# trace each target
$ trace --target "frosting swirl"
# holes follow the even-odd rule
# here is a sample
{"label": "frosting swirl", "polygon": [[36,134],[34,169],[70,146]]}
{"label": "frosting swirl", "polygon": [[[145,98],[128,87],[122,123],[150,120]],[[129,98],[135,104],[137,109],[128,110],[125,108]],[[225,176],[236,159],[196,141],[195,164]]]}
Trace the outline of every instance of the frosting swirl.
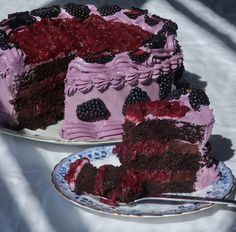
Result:
{"label": "frosting swirl", "polygon": [[96,88],[100,91],[104,91],[111,87],[118,89],[122,88],[126,84],[133,86],[136,86],[139,82],[143,85],[148,85],[151,81],[159,78],[162,74],[166,74],[175,70],[181,65],[183,61],[183,57],[181,53],[166,59],[162,60],[157,57],[154,58],[155,54],[152,55],[147,61],[141,65],[135,63],[130,60],[129,56],[126,52],[117,55],[111,62],[105,64],[89,63],[85,62],[83,59],[78,57],[71,62],[68,69],[69,71],[67,76],[66,91],[69,96],[73,95],[75,92],[79,91],[83,93],[86,93],[90,91],[94,88]]}

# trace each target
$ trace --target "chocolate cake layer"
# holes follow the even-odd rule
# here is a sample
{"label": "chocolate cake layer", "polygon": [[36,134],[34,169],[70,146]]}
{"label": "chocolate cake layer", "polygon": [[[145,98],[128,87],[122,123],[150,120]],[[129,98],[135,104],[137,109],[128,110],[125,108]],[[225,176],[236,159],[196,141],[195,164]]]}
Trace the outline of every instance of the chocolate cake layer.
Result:
{"label": "chocolate cake layer", "polygon": [[169,141],[165,140],[159,141],[148,140],[146,141],[141,141],[134,143],[123,143],[117,144],[115,148],[113,149],[113,153],[118,157],[122,165],[126,166],[128,168],[156,170],[178,170],[181,166],[181,170],[198,170],[200,166],[199,163],[202,158],[197,146],[197,145],[177,140],[173,140]]}
{"label": "chocolate cake layer", "polygon": [[134,123],[126,121],[123,127],[124,131],[123,140],[126,141],[130,141],[135,142],[143,140],[156,140],[167,139],[165,140],[175,139],[184,140],[192,143],[196,143],[202,140],[204,135],[204,130],[203,126],[193,125],[189,123],[183,122],[178,122],[174,120],[163,119],[161,120],[149,120],[136,126]]}
{"label": "chocolate cake layer", "polygon": [[149,182],[144,183],[144,191],[142,195],[142,197],[148,197],[157,196],[162,193],[183,193],[189,193],[194,191],[193,184],[194,186],[194,179],[195,181],[194,177],[191,181],[187,181],[173,182],[166,184],[161,184]]}
{"label": "chocolate cake layer", "polygon": [[63,96],[64,88],[62,84],[50,90],[46,89],[46,85],[44,91],[34,93],[34,88],[30,89],[33,93],[31,98],[27,96],[19,98],[15,103],[16,109],[18,112],[18,120],[20,123],[21,128],[27,128],[31,129],[44,128],[49,125],[55,123],[63,118],[64,100]]}
{"label": "chocolate cake layer", "polygon": [[16,90],[20,91],[25,85],[30,85],[35,82],[39,82],[44,79],[62,72],[66,72],[69,64],[71,60],[75,59],[75,55],[71,55],[61,58],[55,59],[55,60],[44,63],[38,65],[26,72],[18,76],[15,81],[16,86]]}
{"label": "chocolate cake layer", "polygon": [[121,181],[123,173],[123,168],[121,167],[117,167],[110,165],[104,165],[98,169],[95,179],[95,182],[94,191],[96,195],[105,196],[111,197],[111,192],[118,186]]}
{"label": "chocolate cake layer", "polygon": [[[143,188],[144,190],[142,196],[143,197],[152,196],[156,196],[161,193],[174,192],[190,192],[194,191],[194,184],[196,180],[196,171],[192,170],[188,170],[168,171],[164,171],[162,170],[158,172],[157,170],[153,171],[149,170],[143,171],[142,170],[137,172],[140,177],[140,180],[143,184]],[[157,177],[156,179],[154,173],[157,173]],[[165,178],[162,177],[163,173],[165,174]]]}
{"label": "chocolate cake layer", "polygon": [[173,153],[168,152],[160,156],[153,156],[149,157],[144,154],[137,154],[135,160],[124,159],[124,157],[119,156],[120,160],[121,163],[126,166],[130,168],[134,168],[144,170],[142,169],[157,170],[170,170],[175,171],[179,170],[180,165],[181,166],[181,170],[190,170],[197,171],[199,168],[199,164],[200,156],[196,154],[192,155],[173,154]]}
{"label": "chocolate cake layer", "polygon": [[33,69],[28,72],[23,74],[17,78],[15,82],[17,91],[16,97],[12,103],[13,104],[18,115],[17,119],[19,123],[18,129],[26,128],[34,130],[38,128],[45,129],[49,125],[54,124],[58,121],[63,119],[64,113],[64,82],[66,75],[67,68],[69,63],[74,57],[74,54],[66,57],[58,59],[52,62],[48,62],[37,66]]}
{"label": "chocolate cake layer", "polygon": [[80,193],[81,193],[85,192],[94,194],[95,178],[95,177],[97,173],[97,168],[90,164],[91,163],[86,163],[83,167],[79,173],[79,174],[76,180],[75,188],[75,192]]}

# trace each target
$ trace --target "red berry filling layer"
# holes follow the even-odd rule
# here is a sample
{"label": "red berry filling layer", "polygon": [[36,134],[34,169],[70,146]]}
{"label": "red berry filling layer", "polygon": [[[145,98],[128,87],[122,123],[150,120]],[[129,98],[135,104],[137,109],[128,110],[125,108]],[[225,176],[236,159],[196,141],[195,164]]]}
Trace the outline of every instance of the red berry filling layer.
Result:
{"label": "red berry filling layer", "polygon": [[61,53],[67,55],[73,51],[78,55],[85,58],[92,54],[108,52],[114,55],[122,52],[135,50],[142,46],[143,41],[150,37],[150,33],[135,25],[128,25],[123,23],[106,21],[101,17],[96,15],[92,15],[83,21],[76,19],[70,19],[66,18],[62,19],[44,19],[22,29],[17,31],[13,31],[11,35],[11,40],[19,44],[20,48],[26,53],[26,61],[28,64],[33,63],[39,63],[55,57],[61,54]]}
{"label": "red berry filling layer", "polygon": [[139,154],[145,154],[145,156],[150,156],[161,155],[168,151],[169,147],[168,144],[163,141],[163,142],[148,140],[146,141],[140,141],[133,144],[134,143],[126,143],[124,142],[116,145],[116,146],[113,150],[113,154],[117,154],[116,153],[124,157],[126,157],[132,160],[135,160],[138,153]]}
{"label": "red berry filling layer", "polygon": [[75,184],[77,176],[80,171],[85,163],[89,163],[89,159],[85,158],[81,159],[79,159],[74,162],[70,164],[68,173],[65,175],[65,179],[69,185],[71,184]]}
{"label": "red berry filling layer", "polygon": [[190,111],[190,108],[184,105],[183,105],[178,101],[159,100],[146,103],[141,103],[130,105],[127,108],[126,112],[126,116],[129,120],[134,121],[138,121],[140,122],[145,121],[145,117],[150,114],[156,117],[163,117],[167,116],[173,118],[179,118],[184,117],[187,112]]}

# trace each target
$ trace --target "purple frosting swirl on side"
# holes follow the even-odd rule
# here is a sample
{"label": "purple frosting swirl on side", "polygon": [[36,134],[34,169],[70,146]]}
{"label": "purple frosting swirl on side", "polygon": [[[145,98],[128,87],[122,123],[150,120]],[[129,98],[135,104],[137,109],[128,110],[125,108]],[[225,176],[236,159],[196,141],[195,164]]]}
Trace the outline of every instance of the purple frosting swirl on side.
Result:
{"label": "purple frosting swirl on side", "polygon": [[144,63],[140,65],[131,61],[127,53],[119,53],[111,62],[105,64],[91,63],[86,63],[83,59],[78,57],[73,60],[70,64],[68,70],[66,89],[66,93],[71,96],[71,92],[75,92],[79,91],[85,93],[92,91],[93,88],[97,88],[99,91],[103,91],[110,87],[117,89],[121,88],[125,83],[135,87],[139,82],[144,85],[150,81],[156,79],[163,74],[167,74],[176,70],[182,63],[183,59],[182,54],[175,55],[162,61],[163,60],[158,59],[157,52],[153,54],[156,58],[151,57]]}
{"label": "purple frosting swirl on side", "polygon": [[15,90],[14,83],[15,78],[24,71],[24,67],[25,55],[20,49],[12,48],[10,49],[4,50],[0,49],[0,104],[1,106],[0,111],[1,115],[4,115],[4,119],[5,118],[10,121],[12,121],[8,123],[13,123],[14,120],[16,120],[15,112],[12,105],[11,106],[10,101],[14,98],[15,94]]}

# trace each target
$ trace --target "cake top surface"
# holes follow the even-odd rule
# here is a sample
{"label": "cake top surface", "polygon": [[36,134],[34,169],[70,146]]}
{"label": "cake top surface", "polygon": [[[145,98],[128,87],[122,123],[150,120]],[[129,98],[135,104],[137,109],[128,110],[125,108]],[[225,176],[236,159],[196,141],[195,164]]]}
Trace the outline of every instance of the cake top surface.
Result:
{"label": "cake top surface", "polygon": [[126,120],[134,123],[139,124],[147,120],[160,119],[173,119],[173,120],[192,123],[198,125],[207,125],[213,122],[214,118],[213,113],[211,109],[209,109],[209,100],[205,92],[199,89],[191,88],[186,89],[174,90],[170,96],[168,100],[159,100],[150,102],[134,104],[127,107],[126,114]]}
{"label": "cake top surface", "polygon": [[19,48],[23,51],[26,58],[26,64],[34,64],[46,61],[51,58],[59,57],[62,53],[66,54],[74,52],[80,57],[84,58],[88,63],[106,63],[111,61],[116,53],[130,52],[130,59],[136,62],[143,62],[148,58],[150,49],[161,50],[162,55],[173,53],[177,49],[177,45],[172,41],[176,34],[177,26],[174,22],[149,13],[145,10],[137,8],[127,9],[123,9],[116,5],[105,5],[98,8],[92,5],[85,5],[74,3],[68,3],[62,7],[55,5],[30,11],[20,12],[9,14],[7,19],[0,22],[0,50],[10,50],[13,48]]}
{"label": "cake top surface", "polygon": [[25,53],[27,58],[27,63],[38,63],[57,56],[62,52],[67,55],[73,51],[75,51],[78,56],[88,59],[90,54],[111,58],[115,54],[127,51],[136,50],[141,47],[144,40],[150,37],[150,33],[135,25],[130,25],[119,22],[112,22],[104,20],[101,16],[95,15],[91,15],[85,20],[81,21],[75,18],[51,19],[46,18],[36,22],[33,24],[21,30],[13,32],[11,35],[11,40],[16,43],[18,43]]}

